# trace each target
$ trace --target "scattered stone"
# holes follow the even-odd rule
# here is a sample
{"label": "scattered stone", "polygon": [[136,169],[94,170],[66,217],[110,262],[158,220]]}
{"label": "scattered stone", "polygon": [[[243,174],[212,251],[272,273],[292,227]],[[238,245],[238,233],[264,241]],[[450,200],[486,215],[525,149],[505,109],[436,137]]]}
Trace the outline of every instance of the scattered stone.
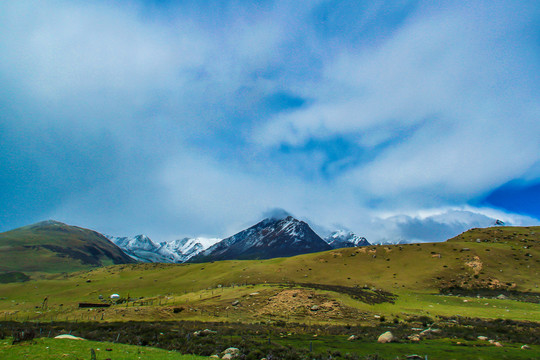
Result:
{"label": "scattered stone", "polygon": [[221,359],[233,359],[239,356],[240,354],[240,350],[237,348],[232,347],[228,348],[222,352],[222,356]]}
{"label": "scattered stone", "polygon": [[423,330],[420,334],[420,336],[425,336],[431,333],[441,333],[441,329],[435,329],[430,328]]}
{"label": "scattered stone", "polygon": [[193,335],[196,336],[205,336],[218,333],[216,332],[218,331],[213,331],[209,329],[203,329],[205,330],[201,330],[193,332]]}
{"label": "scattered stone", "polygon": [[255,296],[259,295],[259,292],[255,292],[248,294],[251,296]]}
{"label": "scattered stone", "polygon": [[413,334],[409,336],[408,335],[408,339],[415,342],[419,342],[421,339],[421,338],[419,334]]}
{"label": "scattered stone", "polygon": [[215,358],[219,359],[219,356],[214,354],[215,355],[211,355],[210,358]]}
{"label": "scattered stone", "polygon": [[396,339],[393,334],[389,331],[386,332],[380,335],[377,341],[379,342],[377,343],[387,343],[394,342]]}
{"label": "scattered stone", "polygon": [[503,345],[499,342],[494,342],[493,345],[497,347],[503,347]]}
{"label": "scattered stone", "polygon": [[503,300],[507,299],[507,296],[503,295],[505,294],[501,294],[499,295],[495,298]]}
{"label": "scattered stone", "polygon": [[351,341],[356,340],[359,338],[355,335],[352,335],[346,340]]}
{"label": "scattered stone", "polygon": [[317,311],[319,310],[319,306],[318,305],[314,305],[309,309],[312,311]]}
{"label": "scattered stone", "polygon": [[79,337],[74,336],[69,334],[62,334],[54,337],[56,338],[54,339],[62,339],[79,340],[86,340],[86,339]]}
{"label": "scattered stone", "polygon": [[232,306],[237,306],[241,303],[237,300],[236,299],[233,303],[232,301]]}
{"label": "scattered stone", "polygon": [[523,350],[530,350],[531,348],[531,347],[525,344],[526,345],[522,345],[521,348]]}
{"label": "scattered stone", "polygon": [[462,252],[466,251],[470,251],[470,249],[468,248],[462,248],[461,250]]}
{"label": "scattered stone", "polygon": [[487,341],[488,339],[488,337],[484,336],[478,336],[477,339],[483,341]]}
{"label": "scattered stone", "polygon": [[407,354],[406,359],[417,359],[421,360],[425,359],[423,357],[416,354],[411,354],[413,355],[408,355]]}

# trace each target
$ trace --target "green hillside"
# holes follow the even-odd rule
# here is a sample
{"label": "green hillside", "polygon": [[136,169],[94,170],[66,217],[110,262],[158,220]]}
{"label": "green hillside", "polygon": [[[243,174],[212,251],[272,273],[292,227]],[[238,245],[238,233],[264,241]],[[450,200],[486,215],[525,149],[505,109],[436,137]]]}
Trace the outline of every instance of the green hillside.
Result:
{"label": "green hillside", "polygon": [[53,221],[46,221],[23,227],[0,234],[0,282],[22,281],[27,279],[28,275],[35,275],[39,273],[54,273],[69,272],[116,264],[133,263],[134,261],[102,235],[94,231]]}
{"label": "green hillside", "polygon": [[[188,319],[210,321],[252,321],[281,319],[295,321],[370,323],[375,320],[374,315],[397,316],[453,316],[457,314],[464,316],[535,321],[540,318],[538,281],[539,275],[540,227],[497,227],[485,229],[474,229],[443,243],[374,246],[342,249],[287,258],[243,261],[224,261],[200,264],[130,264],[104,267],[43,280],[0,285],[0,316],[35,318],[127,320],[173,320]],[[79,302],[97,302],[100,294],[105,298],[116,292],[130,301],[90,312],[77,307]],[[46,295],[50,306],[44,311],[34,311]],[[310,311],[315,304],[321,311]],[[230,305],[239,300],[240,306]]]}

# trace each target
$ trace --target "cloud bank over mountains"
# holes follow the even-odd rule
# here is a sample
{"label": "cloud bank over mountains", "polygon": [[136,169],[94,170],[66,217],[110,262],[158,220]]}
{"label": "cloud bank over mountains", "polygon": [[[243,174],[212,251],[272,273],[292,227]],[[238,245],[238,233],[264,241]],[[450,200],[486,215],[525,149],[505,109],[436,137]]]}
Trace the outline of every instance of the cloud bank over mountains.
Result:
{"label": "cloud bank over mountains", "polygon": [[485,1],[444,4],[417,1],[333,2],[324,1],[294,2],[160,2],[140,0],[123,2],[7,1],[0,3],[0,130],[0,168],[1,231],[48,217],[113,234],[147,233],[153,238],[173,239],[181,235],[226,237],[258,221],[268,209],[281,208],[326,229],[342,226],[370,239],[441,239],[497,218],[515,225],[538,224],[539,212],[492,207],[483,200],[503,185],[517,182],[526,191],[540,182],[540,98],[540,50],[538,46],[540,7],[535,1]]}

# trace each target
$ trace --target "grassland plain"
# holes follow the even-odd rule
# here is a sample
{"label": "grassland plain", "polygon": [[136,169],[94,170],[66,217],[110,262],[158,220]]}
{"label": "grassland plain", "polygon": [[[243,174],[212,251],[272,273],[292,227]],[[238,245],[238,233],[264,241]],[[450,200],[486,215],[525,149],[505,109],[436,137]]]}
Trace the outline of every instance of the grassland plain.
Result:
{"label": "grassland plain", "polygon": [[70,340],[66,339],[41,338],[17,344],[12,344],[12,339],[8,338],[0,341],[0,359],[5,360],[16,360],[25,359],[29,360],[86,359],[91,359],[91,349],[93,349],[97,360],[112,358],[119,360],[149,359],[156,360],[192,360],[207,359],[207,357],[180,354],[174,351],[169,351],[155,348],[106,342]]}
{"label": "grassland plain", "polygon": [[[264,260],[224,261],[200,264],[130,264],[110,266],[69,273],[52,274],[21,283],[0,284],[0,321],[67,322],[73,323],[82,321],[108,324],[131,321],[165,322],[192,321],[275,325],[283,322],[325,327],[338,325],[370,327],[377,330],[407,328],[400,336],[402,343],[378,349],[375,334],[355,347],[357,355],[364,347],[369,355],[394,347],[419,351],[429,344],[460,355],[454,358],[538,358],[540,308],[538,291],[540,243],[540,227],[495,227],[484,229],[475,229],[442,243],[373,246],[341,249],[293,257]],[[412,344],[407,338],[415,326],[444,328],[439,337]],[[489,328],[494,339],[506,342],[503,350],[474,341],[477,335],[483,335]],[[340,351],[350,345],[342,339],[314,340],[329,350]],[[113,292],[122,295],[107,308],[78,308],[81,302],[104,303]],[[303,340],[286,337],[278,339],[285,346],[293,346],[295,342],[305,349],[308,333],[298,332]],[[497,326],[492,328],[463,320],[475,318],[494,322]],[[533,345],[532,352],[523,351],[513,354],[524,342]],[[488,356],[468,357],[462,354],[475,354],[480,350]],[[426,324],[414,324],[417,317],[429,319]],[[520,336],[512,338],[508,329]]]}
{"label": "grassland plain", "polygon": [[[496,227],[485,229],[476,229],[443,243],[436,243],[350,248],[286,258],[266,260],[232,261],[198,264],[132,264],[103,267],[87,271],[51,275],[46,279],[0,285],[0,319],[101,319],[105,321],[134,320],[147,318],[175,320],[186,319],[200,320],[249,321],[292,318],[296,321],[334,322],[372,322],[374,315],[399,316],[403,314],[437,316],[448,316],[458,314],[463,316],[537,321],[540,317],[538,302],[538,290],[540,243],[540,230],[536,227],[524,228]],[[330,291],[320,287],[314,289],[297,284],[339,285],[344,289],[362,288],[368,295],[383,291],[395,295],[388,301],[370,303],[349,295],[346,291]],[[97,302],[100,294],[106,298],[113,293],[119,293],[126,301],[106,309],[78,309],[78,302]],[[305,311],[306,306],[320,306],[329,301],[335,301],[341,312]],[[280,298],[297,294],[314,295],[297,306]],[[279,303],[272,310],[268,305],[268,299],[279,294]],[[289,286],[298,287],[298,294],[282,292]],[[46,296],[49,306],[41,308]],[[529,301],[515,301],[528,297]],[[230,305],[238,300],[239,306]],[[175,307],[182,310],[173,313]]]}

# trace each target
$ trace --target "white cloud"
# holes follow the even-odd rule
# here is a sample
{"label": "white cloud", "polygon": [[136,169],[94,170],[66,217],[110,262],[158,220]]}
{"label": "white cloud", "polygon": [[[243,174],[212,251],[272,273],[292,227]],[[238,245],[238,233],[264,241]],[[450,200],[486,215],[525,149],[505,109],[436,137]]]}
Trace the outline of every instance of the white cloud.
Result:
{"label": "white cloud", "polygon": [[306,107],[277,117],[257,130],[254,141],[261,146],[271,148],[286,144],[299,148],[310,140],[356,135],[359,147],[367,149],[389,143],[372,158],[359,164],[342,176],[343,185],[377,198],[388,206],[436,206],[440,203],[463,203],[515,178],[525,176],[540,158],[540,124],[537,120],[538,108],[537,84],[530,74],[539,70],[526,38],[526,26],[534,17],[518,7],[480,4],[476,6],[421,12],[413,17],[385,41],[355,52],[345,50],[326,66],[324,82],[305,90],[314,100]]}
{"label": "white cloud", "polygon": [[[534,12],[514,11],[506,6],[432,9],[427,5],[379,38],[366,38],[356,44],[338,34],[324,35],[324,24],[314,24],[313,10],[328,10],[329,21],[341,26],[330,2],[278,2],[262,5],[233,3],[210,13],[180,4],[171,4],[168,12],[150,11],[140,2],[5,1],[0,3],[0,76],[11,113],[0,112],[0,122],[11,130],[19,145],[28,142],[32,160],[52,184],[59,168],[67,188],[58,192],[60,205],[46,214],[122,236],[144,231],[157,240],[185,235],[228,236],[260,220],[265,210],[279,207],[322,227],[344,226],[372,240],[410,236],[422,240],[464,228],[494,217],[491,209],[468,209],[462,205],[511,179],[522,176],[529,182],[538,179],[540,145],[539,140],[538,70],[526,38],[519,38]],[[304,144],[345,136],[360,155],[344,154],[344,159],[334,159],[322,147],[303,152]],[[265,108],[265,100],[279,91],[306,101],[297,111],[280,113],[268,121],[274,109]],[[385,13],[386,5],[376,4],[360,11],[358,36]],[[80,162],[75,166],[57,155],[80,150]],[[511,214],[495,213],[518,223],[528,221]],[[293,153],[279,152],[282,144],[293,146]],[[107,170],[103,179],[87,175]],[[321,164],[328,163],[329,174],[321,174]],[[83,172],[90,179],[77,183]],[[61,149],[51,153],[51,143]],[[364,151],[374,156],[362,159]]]}

